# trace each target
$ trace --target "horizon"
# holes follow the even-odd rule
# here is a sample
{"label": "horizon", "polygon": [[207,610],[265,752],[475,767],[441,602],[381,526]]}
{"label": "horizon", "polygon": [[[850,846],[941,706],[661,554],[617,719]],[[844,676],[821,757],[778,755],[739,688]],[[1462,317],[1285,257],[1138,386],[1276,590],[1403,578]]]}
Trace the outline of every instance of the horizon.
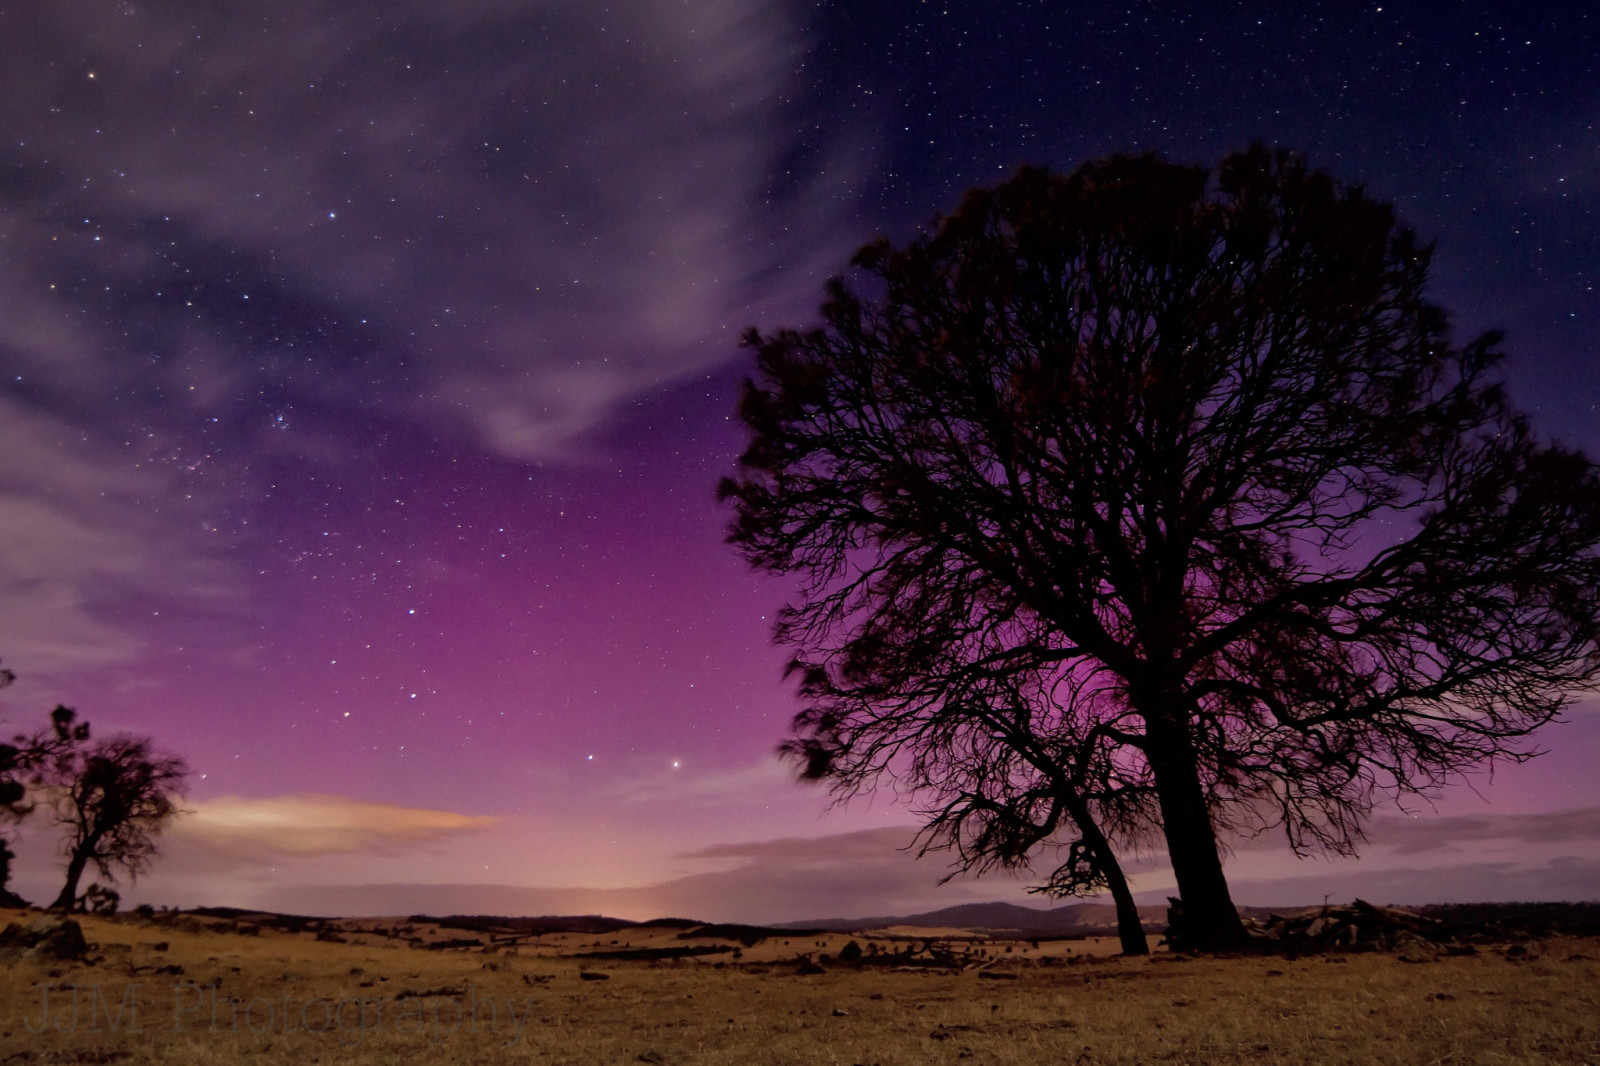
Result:
{"label": "horizon", "polygon": [[[1504,327],[1509,393],[1542,435],[1600,454],[1600,317],[1595,22],[1505,5],[1168,13],[1010,3],[977,12],[748,0],[658,6],[349,4],[293,0],[253,19],[162,1],[94,12],[44,4],[0,13],[19,53],[5,74],[0,301],[0,660],[19,680],[0,695],[0,737],[41,728],[55,704],[73,705],[98,735],[145,734],[193,768],[188,799],[149,874],[117,885],[124,903],[256,906],[430,891],[613,901],[640,909],[700,898],[707,920],[753,920],[819,901],[814,913],[913,914],[976,901],[1018,902],[1046,872],[949,881],[946,855],[910,856],[917,812],[889,790],[838,810],[773,755],[800,704],[770,629],[793,584],[752,572],[724,539],[732,513],[714,495],[748,441],[734,408],[753,361],[740,331],[815,324],[825,281],[879,234],[903,242],[961,197],[1033,163],[1063,171],[1115,151],[1207,164],[1256,140],[1289,148],[1388,203],[1436,249],[1429,295],[1453,314],[1456,340]],[[1410,809],[1377,810],[1360,858],[1296,858],[1279,836],[1234,841],[1227,874],[1241,906],[1335,895],[1400,901],[1428,891],[1463,902],[1592,898],[1600,873],[1600,700],[1586,694],[1532,741],[1547,753],[1469,776]],[[52,899],[61,884],[55,837],[37,822],[22,828],[11,886],[27,899]],[[1163,854],[1130,862],[1137,899],[1174,891]]]}
{"label": "horizon", "polygon": [[[813,838],[791,838],[711,848],[717,858],[737,860],[730,868],[633,886],[538,886],[452,879],[406,882],[292,883],[252,889],[247,875],[257,867],[241,858],[240,849],[261,847],[262,837],[245,832],[230,840],[177,823],[154,870],[133,885],[121,886],[123,910],[142,904],[181,907],[227,906],[281,913],[362,916],[403,913],[556,915],[599,914],[635,921],[689,915],[706,921],[766,924],[926,913],[954,906],[1002,903],[1044,910],[1085,904],[1110,905],[1105,895],[1045,902],[1026,891],[1036,877],[966,879],[937,884],[947,870],[935,859],[917,859],[907,848],[914,829],[873,829]],[[1323,860],[1281,877],[1282,859],[1272,841],[1235,840],[1231,877],[1234,899],[1242,907],[1305,907],[1324,897],[1408,906],[1588,901],[1600,883],[1600,861],[1570,857],[1600,839],[1600,806],[1526,815],[1436,817],[1432,820],[1385,818],[1371,824],[1365,858]],[[48,899],[56,890],[48,833],[24,835],[13,889],[29,900]],[[1153,853],[1128,864],[1140,906],[1162,906],[1175,890],[1163,855]],[[231,860],[235,879],[216,879],[216,866]],[[836,902],[834,908],[808,907],[811,900]]]}

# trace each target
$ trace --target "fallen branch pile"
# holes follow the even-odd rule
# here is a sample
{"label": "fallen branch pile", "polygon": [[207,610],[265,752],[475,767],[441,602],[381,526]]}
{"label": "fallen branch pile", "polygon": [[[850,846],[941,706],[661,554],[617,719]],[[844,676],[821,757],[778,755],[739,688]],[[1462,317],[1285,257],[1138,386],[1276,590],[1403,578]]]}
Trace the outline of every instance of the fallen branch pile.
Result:
{"label": "fallen branch pile", "polygon": [[1271,914],[1265,921],[1246,919],[1245,924],[1265,949],[1286,954],[1310,954],[1339,951],[1396,951],[1420,961],[1443,954],[1469,954],[1474,950],[1457,942],[1440,921],[1405,909],[1375,905],[1356,898],[1350,905],[1320,907],[1285,915]]}

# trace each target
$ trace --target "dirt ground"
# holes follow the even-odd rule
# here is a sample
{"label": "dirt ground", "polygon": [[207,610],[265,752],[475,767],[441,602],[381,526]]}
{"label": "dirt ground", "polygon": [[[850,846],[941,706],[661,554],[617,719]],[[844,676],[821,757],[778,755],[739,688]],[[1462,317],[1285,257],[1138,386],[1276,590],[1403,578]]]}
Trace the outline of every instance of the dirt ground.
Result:
{"label": "dirt ground", "polygon": [[[1078,941],[997,941],[948,930],[943,938],[886,929],[875,936],[782,936],[749,944],[679,928],[644,927],[601,933],[557,933],[508,939],[387,919],[339,922],[297,932],[178,915],[146,920],[81,918],[92,964],[22,960],[0,965],[0,1065],[63,1063],[278,1064],[459,1063],[836,1064],[1209,1063],[1600,1063],[1600,941],[1560,937],[1416,963],[1379,953],[1300,958],[1190,959],[1161,952],[1135,961],[1114,957],[1115,944]],[[704,950],[686,958],[572,958],[575,953]],[[868,960],[860,968],[838,961],[852,939]],[[37,919],[37,913],[0,911],[0,924]],[[934,953],[951,965],[899,965]]]}

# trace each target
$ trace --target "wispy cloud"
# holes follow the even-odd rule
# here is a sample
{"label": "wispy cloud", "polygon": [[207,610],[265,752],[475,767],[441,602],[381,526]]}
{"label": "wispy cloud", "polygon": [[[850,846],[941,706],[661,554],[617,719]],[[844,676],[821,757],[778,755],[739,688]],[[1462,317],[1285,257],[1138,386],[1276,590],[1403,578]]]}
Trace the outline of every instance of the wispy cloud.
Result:
{"label": "wispy cloud", "polygon": [[786,5],[773,0],[585,3],[383,4],[380,33],[354,4],[291,0],[250,21],[159,1],[120,9],[38,8],[22,16],[75,62],[13,69],[11,109],[31,115],[54,103],[56,120],[10,151],[8,183],[0,196],[16,267],[0,281],[0,305],[33,307],[4,328],[12,355],[49,390],[113,416],[141,392],[236,416],[255,406],[357,403],[432,425],[462,421],[492,447],[520,457],[552,457],[606,416],[618,400],[732,357],[737,330],[765,306],[817,291],[812,261],[838,263],[851,238],[833,223],[848,207],[849,166],[809,184],[780,174],[793,145],[778,118],[800,75],[805,48]]}
{"label": "wispy cloud", "polygon": [[190,552],[192,545],[170,518],[156,517],[140,503],[170,493],[173,478],[165,471],[117,461],[102,446],[88,441],[69,423],[0,396],[0,453],[7,457],[0,478],[0,592],[0,647],[28,685],[61,671],[99,667],[126,661],[139,651],[139,640],[116,623],[116,615],[134,602],[156,610],[175,588],[198,600],[216,600],[220,593],[219,570]]}
{"label": "wispy cloud", "polygon": [[[679,857],[705,871],[634,888],[543,887],[460,883],[278,883],[245,890],[253,904],[306,913],[604,913],[635,920],[670,915],[716,920],[763,922],[908,914],[969,902],[1000,900],[1043,906],[1045,902],[1025,890],[1038,879],[1026,873],[940,881],[951,871],[946,857],[936,853],[917,859],[911,826],[827,835],[725,843],[696,849]],[[1508,852],[1492,861],[1451,862],[1443,850],[1431,849],[1440,862],[1402,861],[1413,853],[1400,845],[1372,861],[1339,860],[1300,864],[1286,857],[1253,856],[1228,868],[1235,898],[1240,904],[1271,906],[1311,905],[1327,896],[1413,904],[1499,900],[1592,899],[1600,879],[1600,859],[1583,833],[1591,811],[1528,815],[1493,832],[1532,828],[1543,850]],[[1156,904],[1171,893],[1170,872],[1156,861],[1135,864],[1143,873],[1133,879],[1137,898]],[[1466,819],[1440,819],[1445,832],[1467,834]]]}
{"label": "wispy cloud", "polygon": [[691,807],[727,807],[734,803],[756,803],[762,796],[795,789],[794,772],[774,756],[743,767],[719,771],[700,772],[672,769],[620,781],[605,788],[607,796],[628,804],[652,804],[669,803]]}
{"label": "wispy cloud", "polygon": [[1593,844],[1600,842],[1600,808],[1591,807],[1529,814],[1485,814],[1406,818],[1384,817],[1374,820],[1368,834],[1372,846],[1400,848],[1412,853],[1426,852],[1489,841],[1515,841],[1527,845],[1583,842]]}
{"label": "wispy cloud", "polygon": [[[1533,862],[1504,861],[1370,869],[1348,866],[1295,877],[1265,877],[1241,879],[1232,884],[1234,898],[1240,903],[1258,906],[1309,906],[1330,897],[1337,902],[1361,897],[1373,902],[1417,905],[1503,901],[1594,901],[1600,894],[1600,858],[1580,854]],[[1156,903],[1165,893],[1155,893],[1141,899]]]}
{"label": "wispy cloud", "polygon": [[260,863],[338,855],[391,854],[435,845],[464,834],[488,829],[497,824],[497,818],[386,803],[362,801],[336,795],[298,794],[264,798],[220,797],[197,803],[175,823],[169,835],[174,844],[215,856],[227,862],[244,861]]}
{"label": "wispy cloud", "polygon": [[[1534,813],[1446,815],[1427,813],[1405,816],[1391,814],[1374,817],[1364,827],[1364,839],[1359,846],[1360,854],[1377,855],[1395,851],[1414,854],[1453,849],[1459,846],[1499,841],[1530,845],[1600,841],[1600,807],[1584,807]],[[1230,850],[1236,853],[1278,852],[1287,849],[1282,831],[1268,831],[1252,837],[1237,837],[1226,840]]]}
{"label": "wispy cloud", "polygon": [[453,912],[504,913],[600,913],[639,919],[671,915],[715,920],[766,922],[905,913],[994,898],[1026,899],[1018,882],[1002,877],[939,883],[950,870],[937,856],[919,860],[906,848],[912,832],[905,829],[876,829],[816,838],[789,838],[700,849],[685,858],[732,867],[635,888],[613,889],[564,888],[560,889],[471,884],[287,886],[272,891],[267,901],[276,908],[324,913]]}
{"label": "wispy cloud", "polygon": [[318,464],[317,486],[369,480],[383,441],[450,441],[517,459],[573,462],[624,400],[738,357],[737,330],[769,311],[813,307],[820,279],[862,235],[839,223],[851,210],[855,130],[841,119],[837,160],[797,170],[786,103],[799,93],[806,46],[789,5],[776,0],[620,1],[604,6],[557,0],[452,3],[285,0],[246,20],[227,9],[155,0],[113,7],[36,4],[6,16],[16,38],[51,42],[13,57],[0,114],[20,135],[0,149],[0,207],[8,258],[0,267],[0,444],[10,469],[34,477],[28,488],[0,487],[0,533],[9,545],[0,578],[0,653],[26,673],[127,661],[150,633],[129,610],[103,609],[124,588],[177,598],[247,581],[227,568],[242,547],[268,554],[284,545],[270,530],[292,459]]}

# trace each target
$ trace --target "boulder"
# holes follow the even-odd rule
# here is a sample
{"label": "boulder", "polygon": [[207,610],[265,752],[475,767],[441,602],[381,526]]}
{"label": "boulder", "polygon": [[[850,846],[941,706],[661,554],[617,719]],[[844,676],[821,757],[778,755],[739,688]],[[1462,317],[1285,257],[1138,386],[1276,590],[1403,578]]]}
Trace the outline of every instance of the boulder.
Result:
{"label": "boulder", "polygon": [[31,958],[43,961],[82,961],[88,953],[89,948],[78,922],[60,915],[50,914],[36,919],[24,926],[12,922],[0,934],[0,962],[12,963],[25,958]]}

